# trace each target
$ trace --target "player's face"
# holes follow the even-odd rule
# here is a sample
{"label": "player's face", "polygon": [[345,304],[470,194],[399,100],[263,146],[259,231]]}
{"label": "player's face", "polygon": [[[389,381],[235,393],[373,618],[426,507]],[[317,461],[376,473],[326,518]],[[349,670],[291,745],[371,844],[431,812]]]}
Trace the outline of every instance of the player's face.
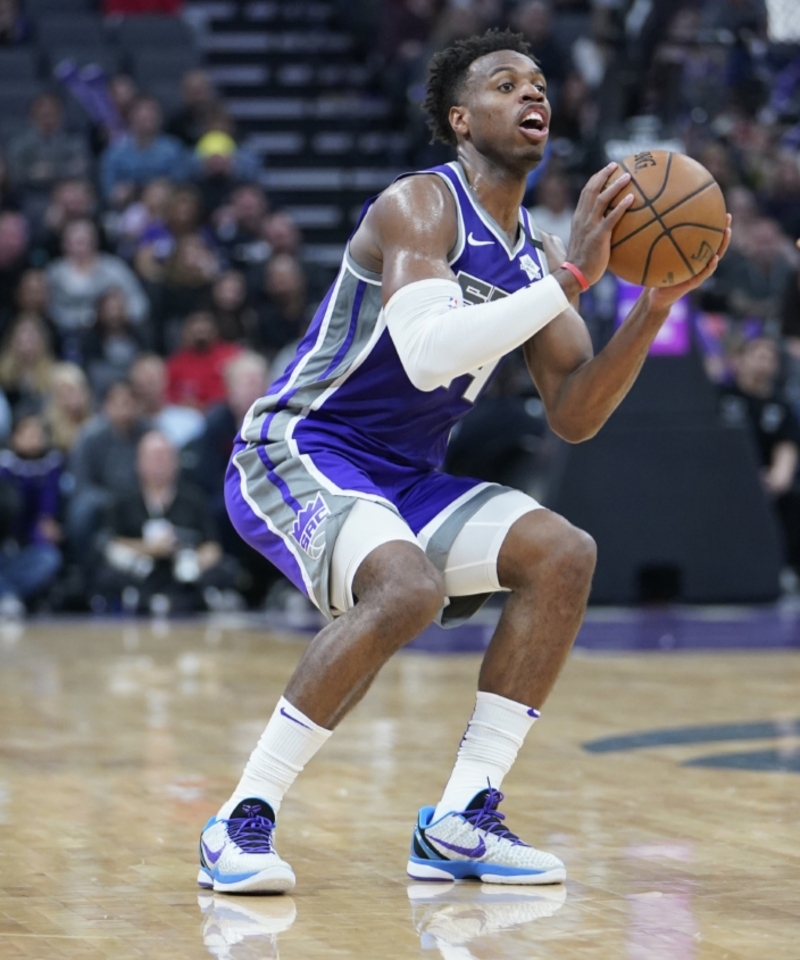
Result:
{"label": "player's face", "polygon": [[463,128],[455,126],[456,132],[466,136],[482,154],[525,163],[532,167],[542,159],[549,132],[551,110],[547,95],[546,81],[540,70],[530,58],[512,51],[498,51],[475,60],[468,71],[464,106],[455,108]]}

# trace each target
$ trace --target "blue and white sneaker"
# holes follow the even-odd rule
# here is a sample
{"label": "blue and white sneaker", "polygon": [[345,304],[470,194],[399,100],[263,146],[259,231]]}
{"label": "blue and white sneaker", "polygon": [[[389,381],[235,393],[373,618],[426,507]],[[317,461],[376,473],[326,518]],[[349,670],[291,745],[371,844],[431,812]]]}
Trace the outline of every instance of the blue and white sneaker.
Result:
{"label": "blue and white sneaker", "polygon": [[282,893],[294,888],[296,880],[293,870],[276,852],[273,845],[275,826],[275,813],[267,802],[258,798],[248,798],[239,803],[227,819],[211,818],[201,832],[199,849],[200,861],[198,884],[202,887],[228,893]]}
{"label": "blue and white sneaker", "polygon": [[497,809],[505,794],[490,787],[477,794],[465,811],[448,813],[433,823],[434,806],[420,809],[412,841],[407,871],[412,879],[447,881],[476,878],[485,883],[520,884],[548,884],[564,882],[566,875],[564,864],[555,856],[532,848],[503,826],[504,816]]}

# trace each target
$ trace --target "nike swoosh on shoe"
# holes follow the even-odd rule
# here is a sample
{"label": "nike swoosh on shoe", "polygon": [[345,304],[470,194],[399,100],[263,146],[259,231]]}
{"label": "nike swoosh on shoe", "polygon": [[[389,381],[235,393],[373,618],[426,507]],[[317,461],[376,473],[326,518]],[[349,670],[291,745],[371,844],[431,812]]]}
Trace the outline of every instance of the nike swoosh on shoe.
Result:
{"label": "nike swoosh on shoe", "polygon": [[437,844],[454,852],[472,859],[480,859],[486,852],[486,846],[484,840],[480,838],[477,846],[473,848],[467,848],[451,844],[445,841],[428,835],[428,839],[433,841]]}
{"label": "nike swoosh on shoe", "polygon": [[210,864],[215,864],[219,859],[223,851],[224,847],[219,849],[218,851],[212,851],[204,841],[201,841],[206,856]]}

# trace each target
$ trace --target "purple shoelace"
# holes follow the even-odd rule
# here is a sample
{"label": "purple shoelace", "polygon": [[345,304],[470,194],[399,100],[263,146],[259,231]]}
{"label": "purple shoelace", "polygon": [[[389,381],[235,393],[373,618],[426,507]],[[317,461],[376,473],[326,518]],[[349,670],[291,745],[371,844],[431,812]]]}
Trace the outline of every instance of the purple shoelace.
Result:
{"label": "purple shoelace", "polygon": [[530,846],[501,824],[506,817],[496,809],[504,799],[504,794],[490,785],[482,809],[462,811],[461,816],[476,829],[480,829],[509,841],[514,845]]}
{"label": "purple shoelace", "polygon": [[228,837],[244,852],[258,854],[268,854],[273,852],[272,842],[273,822],[266,817],[260,816],[253,816],[245,818],[228,819],[227,824]]}

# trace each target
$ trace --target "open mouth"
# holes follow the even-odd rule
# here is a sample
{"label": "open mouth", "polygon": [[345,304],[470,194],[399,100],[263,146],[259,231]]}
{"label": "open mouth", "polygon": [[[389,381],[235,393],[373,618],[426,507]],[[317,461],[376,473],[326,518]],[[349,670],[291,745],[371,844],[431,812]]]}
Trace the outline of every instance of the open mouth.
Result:
{"label": "open mouth", "polygon": [[521,130],[525,133],[528,138],[537,140],[542,139],[547,136],[549,129],[540,115],[536,114],[530,114],[519,125]]}

